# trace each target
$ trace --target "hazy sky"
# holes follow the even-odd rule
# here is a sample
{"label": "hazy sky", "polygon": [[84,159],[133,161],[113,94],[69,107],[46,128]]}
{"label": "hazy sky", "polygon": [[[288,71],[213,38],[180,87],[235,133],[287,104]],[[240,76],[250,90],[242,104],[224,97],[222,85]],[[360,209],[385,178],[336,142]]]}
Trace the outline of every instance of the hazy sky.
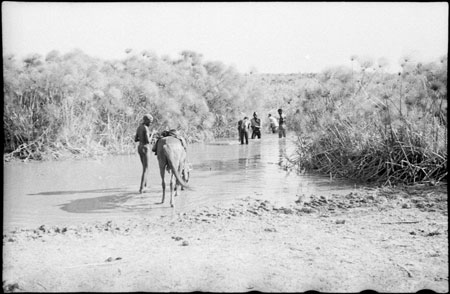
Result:
{"label": "hazy sky", "polygon": [[205,60],[219,60],[228,65],[233,65],[242,73],[254,66],[260,73],[283,73],[316,72],[333,65],[350,65],[350,55],[367,56],[375,60],[385,56],[390,62],[390,69],[395,71],[402,56],[411,55],[421,61],[435,60],[448,52],[448,6],[447,2],[423,3],[386,2],[364,3],[345,2],[325,3],[286,2],[158,3],[68,3],[2,2],[3,54],[12,53],[19,57],[32,53],[48,54],[52,49],[65,53],[77,47],[89,55],[105,59],[125,57],[125,48],[131,48],[138,51],[151,50],[159,56],[168,55],[174,58],[183,50],[192,50],[203,54]]}

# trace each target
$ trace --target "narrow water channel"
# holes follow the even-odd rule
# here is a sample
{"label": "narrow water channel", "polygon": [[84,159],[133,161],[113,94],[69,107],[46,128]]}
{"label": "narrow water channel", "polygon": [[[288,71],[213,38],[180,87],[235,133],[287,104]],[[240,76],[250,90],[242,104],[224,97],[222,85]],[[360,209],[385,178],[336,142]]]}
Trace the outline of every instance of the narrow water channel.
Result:
{"label": "narrow water channel", "polygon": [[225,202],[248,196],[272,201],[281,205],[293,203],[299,194],[325,195],[345,193],[355,186],[331,180],[327,177],[299,175],[284,168],[286,161],[285,157],[295,153],[293,138],[278,139],[276,135],[266,135],[260,140],[250,140],[249,145],[240,145],[237,140],[223,141],[207,144],[191,144],[188,148],[188,157],[192,166],[190,182],[191,189],[182,191],[181,196],[175,197],[175,208],[170,208],[168,194],[164,204],[159,204],[162,195],[161,182],[156,156],[152,157],[149,179],[150,186],[144,194],[138,194],[141,167],[138,155],[112,156],[100,159],[21,163],[5,163],[3,192],[4,210],[4,228],[19,227],[35,227],[43,224],[52,225],[77,224],[94,220],[110,220],[128,218],[139,218],[174,214],[211,205],[220,205]]}

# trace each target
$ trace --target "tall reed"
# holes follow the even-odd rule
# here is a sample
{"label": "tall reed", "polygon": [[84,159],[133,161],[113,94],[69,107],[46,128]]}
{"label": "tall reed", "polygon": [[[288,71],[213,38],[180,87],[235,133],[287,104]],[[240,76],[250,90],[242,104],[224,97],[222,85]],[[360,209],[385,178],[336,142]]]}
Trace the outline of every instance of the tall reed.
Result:
{"label": "tall reed", "polygon": [[120,60],[103,60],[91,57],[78,50],[64,54],[53,50],[44,57],[34,53],[20,61],[13,56],[4,56],[4,147],[4,160],[16,157],[23,159],[45,159],[49,157],[58,158],[68,154],[76,156],[87,156],[107,154],[135,152],[134,133],[144,113],[151,113],[154,118],[152,127],[158,130],[177,129],[191,142],[209,140],[215,137],[229,136],[235,125],[242,110],[258,105],[254,100],[257,89],[251,86],[247,78],[232,67],[216,61],[204,61],[202,55],[191,51],[183,51],[178,58],[159,57],[149,51],[139,52],[126,50],[127,56]]}
{"label": "tall reed", "polygon": [[[327,99],[323,99],[317,92],[313,93],[314,109],[311,114],[306,98],[301,105],[303,111],[302,130],[298,131],[297,150],[295,161],[298,168],[350,179],[385,184],[428,182],[433,183],[447,180],[447,122],[446,118],[447,85],[446,62],[427,64],[411,64],[398,75],[387,74],[376,70],[360,72],[355,82],[360,84],[356,86],[349,80],[336,79],[339,73],[322,77],[321,85]],[[336,91],[336,85],[355,91]]]}

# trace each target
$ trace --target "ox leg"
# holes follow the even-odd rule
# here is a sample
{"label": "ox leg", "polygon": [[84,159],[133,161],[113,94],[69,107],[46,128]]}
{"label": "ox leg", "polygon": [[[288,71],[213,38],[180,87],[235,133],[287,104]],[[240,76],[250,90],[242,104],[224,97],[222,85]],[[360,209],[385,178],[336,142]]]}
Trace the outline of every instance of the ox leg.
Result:
{"label": "ox leg", "polygon": [[179,186],[179,182],[176,180],[175,186],[174,189],[175,193],[175,197],[179,196],[180,195],[179,192],[179,188],[178,190]]}
{"label": "ox leg", "polygon": [[[175,196],[177,196],[181,194],[179,191],[180,183],[177,179],[176,181],[175,186]],[[181,175],[180,172],[179,170],[179,174]]]}
{"label": "ox leg", "polygon": [[162,199],[161,204],[163,204],[165,200],[165,190],[166,186],[165,181],[165,170],[164,168],[160,168],[160,172],[162,183],[162,189],[163,193],[162,194]]}
{"label": "ox leg", "polygon": [[[185,165],[184,168],[181,169],[180,174],[181,174],[184,181],[186,181],[185,171],[187,167]],[[181,187],[180,188],[181,191],[184,191],[185,190],[183,186],[180,184]]]}
{"label": "ox leg", "polygon": [[170,203],[171,207],[174,207],[173,200],[173,187],[174,185],[173,180],[174,176],[172,171],[170,181]]}

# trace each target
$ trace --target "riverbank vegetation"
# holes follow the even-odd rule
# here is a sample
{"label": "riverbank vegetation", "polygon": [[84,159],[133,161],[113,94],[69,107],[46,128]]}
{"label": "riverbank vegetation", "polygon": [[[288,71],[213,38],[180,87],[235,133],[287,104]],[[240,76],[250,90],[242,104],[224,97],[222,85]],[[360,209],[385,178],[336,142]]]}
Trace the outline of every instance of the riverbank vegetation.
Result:
{"label": "riverbank vegetation", "polygon": [[89,56],[81,51],[76,50],[65,54],[53,50],[44,57],[37,54],[32,54],[22,60],[18,60],[13,56],[3,56],[4,68],[4,156],[6,160],[14,157],[39,160],[51,157],[57,158],[65,154],[88,156],[107,153],[115,154],[135,151],[133,139],[135,131],[144,113],[151,113],[155,119],[153,126],[159,130],[174,128],[179,130],[190,142],[210,140],[215,137],[228,137],[236,132],[235,127],[238,117],[246,108],[254,105],[258,91],[247,82],[248,78],[238,72],[232,67],[216,61],[204,61],[202,55],[191,51],[183,51],[177,59],[166,56],[159,57],[151,52],[135,52],[129,49],[125,58],[121,60],[103,60]]}
{"label": "riverbank vegetation", "polygon": [[341,67],[331,68],[316,76],[301,79],[303,87],[296,87],[296,97],[289,101],[291,112],[291,127],[298,133],[297,156],[294,160],[298,168],[344,178],[386,184],[426,182],[433,184],[447,179],[447,55],[436,62],[426,63],[416,62],[406,58],[401,61],[402,71],[396,74],[385,72],[386,60],[381,59],[375,62],[369,59],[360,59],[353,57],[356,64],[355,68]]}
{"label": "riverbank vegetation", "polygon": [[101,60],[77,50],[64,54],[54,51],[43,57],[34,53],[19,61],[13,56],[4,56],[4,161],[13,158],[40,160],[65,156],[86,156],[135,152],[134,133],[144,113],[151,113],[155,119],[152,126],[158,130],[176,128],[191,142],[207,141],[216,138],[237,137],[237,120],[256,111],[266,124],[267,113],[277,116],[276,110],[282,107],[287,115],[288,128],[298,136],[296,157],[292,159],[297,169],[312,171],[333,176],[385,184],[427,182],[433,183],[447,179],[447,55],[431,63],[423,63],[407,58],[401,60],[402,71],[394,74],[386,70],[388,63],[383,57],[376,61],[369,58],[351,57],[351,67],[340,66],[327,69],[318,74],[260,74],[256,72],[241,74],[232,67],[216,61],[205,61],[200,53],[185,50],[176,58],[160,56],[148,51],[138,52],[127,50],[126,57],[120,60]]}

